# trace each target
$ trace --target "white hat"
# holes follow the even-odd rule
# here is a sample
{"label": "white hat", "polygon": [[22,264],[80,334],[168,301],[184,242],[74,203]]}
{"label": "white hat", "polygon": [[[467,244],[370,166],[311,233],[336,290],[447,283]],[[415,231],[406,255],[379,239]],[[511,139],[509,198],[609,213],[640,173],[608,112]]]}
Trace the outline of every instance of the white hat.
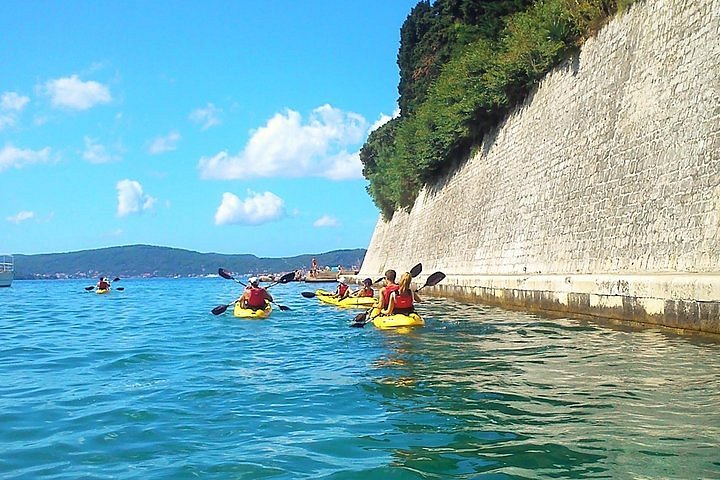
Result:
{"label": "white hat", "polygon": [[254,285],[258,284],[258,277],[253,276],[248,279],[249,283]]}

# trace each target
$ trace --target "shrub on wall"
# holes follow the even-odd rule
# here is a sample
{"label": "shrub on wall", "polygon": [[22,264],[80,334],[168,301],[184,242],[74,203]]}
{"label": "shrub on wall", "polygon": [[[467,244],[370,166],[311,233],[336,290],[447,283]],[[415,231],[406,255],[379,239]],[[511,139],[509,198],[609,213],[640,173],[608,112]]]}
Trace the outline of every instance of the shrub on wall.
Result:
{"label": "shrub on wall", "polygon": [[401,30],[401,44],[398,62],[401,70],[400,95],[401,116],[371,133],[360,154],[365,176],[369,181],[368,192],[387,220],[396,209],[410,209],[422,186],[431,183],[467,156],[472,148],[516,105],[523,101],[544,75],[566,58],[616,12],[627,7],[634,0],[554,0],[520,1],[439,0],[431,7],[426,0],[414,8]]}

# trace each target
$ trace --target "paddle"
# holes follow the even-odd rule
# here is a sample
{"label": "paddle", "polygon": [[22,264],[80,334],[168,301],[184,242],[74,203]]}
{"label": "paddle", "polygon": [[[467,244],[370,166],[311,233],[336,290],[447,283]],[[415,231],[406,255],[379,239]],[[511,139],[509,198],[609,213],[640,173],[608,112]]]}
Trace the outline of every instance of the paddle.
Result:
{"label": "paddle", "polygon": [[[295,272],[289,272],[281,277],[280,279],[270,284],[267,288],[269,288],[277,284],[286,284],[293,280],[295,276]],[[247,287],[247,285],[241,281],[237,279],[229,272],[222,268],[218,268],[218,274],[223,278],[235,281],[235,282]],[[220,305],[212,309],[211,312],[215,315],[223,314],[227,309],[229,307],[235,304],[235,300],[229,304],[225,305]],[[277,303],[273,301],[272,303],[278,306],[281,311],[290,311],[289,307]]]}
{"label": "paddle", "polygon": [[[417,292],[428,286],[435,286],[447,276],[442,271],[437,271],[430,275],[423,286],[420,287],[416,292]],[[354,323],[351,324],[352,327],[364,327],[368,323],[372,321],[374,317],[366,320],[368,312],[363,312],[354,317]]]}
{"label": "paddle", "polygon": [[[94,285],[92,286],[85,287],[86,292],[87,291],[91,291],[95,289],[97,287]],[[115,277],[112,281],[111,283],[114,282],[120,281],[120,279],[119,277]],[[120,291],[124,290],[123,286],[116,289],[116,290]]]}

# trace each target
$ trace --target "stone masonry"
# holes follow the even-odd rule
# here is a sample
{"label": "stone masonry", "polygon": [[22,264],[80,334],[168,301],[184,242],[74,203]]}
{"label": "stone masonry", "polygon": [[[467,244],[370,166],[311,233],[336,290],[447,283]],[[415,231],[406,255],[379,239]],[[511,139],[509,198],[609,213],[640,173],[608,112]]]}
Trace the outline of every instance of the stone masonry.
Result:
{"label": "stone masonry", "polygon": [[359,276],[376,277],[389,267],[403,272],[419,261],[425,265],[420,285],[431,271],[442,270],[449,276],[431,293],[522,309],[598,316],[720,334],[720,0],[659,0],[639,2],[606,26],[577,55],[549,74],[529,99],[512,114],[455,173],[422,191],[410,212],[397,212],[390,222],[378,221]]}

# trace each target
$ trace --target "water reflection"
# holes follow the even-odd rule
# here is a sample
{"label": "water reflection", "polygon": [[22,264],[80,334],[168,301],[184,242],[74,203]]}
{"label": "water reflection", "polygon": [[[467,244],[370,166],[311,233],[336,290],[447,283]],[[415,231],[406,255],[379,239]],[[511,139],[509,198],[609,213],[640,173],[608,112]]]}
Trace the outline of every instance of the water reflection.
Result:
{"label": "water reflection", "polygon": [[[392,452],[393,465],[423,476],[445,472],[460,476],[491,472],[510,478],[545,478],[562,474],[572,478],[604,477],[628,478],[635,465],[651,479],[654,472],[665,478],[685,476],[681,462],[667,462],[690,444],[712,446],[720,436],[720,413],[712,406],[720,396],[719,345],[702,341],[701,345],[666,332],[603,325],[584,320],[545,317],[434,299],[424,304],[427,327],[403,335],[381,332],[386,353],[373,362],[373,384],[370,389],[387,413],[393,429],[376,440]],[[710,451],[695,450],[692,456],[706,474],[714,468],[709,460]]]}

